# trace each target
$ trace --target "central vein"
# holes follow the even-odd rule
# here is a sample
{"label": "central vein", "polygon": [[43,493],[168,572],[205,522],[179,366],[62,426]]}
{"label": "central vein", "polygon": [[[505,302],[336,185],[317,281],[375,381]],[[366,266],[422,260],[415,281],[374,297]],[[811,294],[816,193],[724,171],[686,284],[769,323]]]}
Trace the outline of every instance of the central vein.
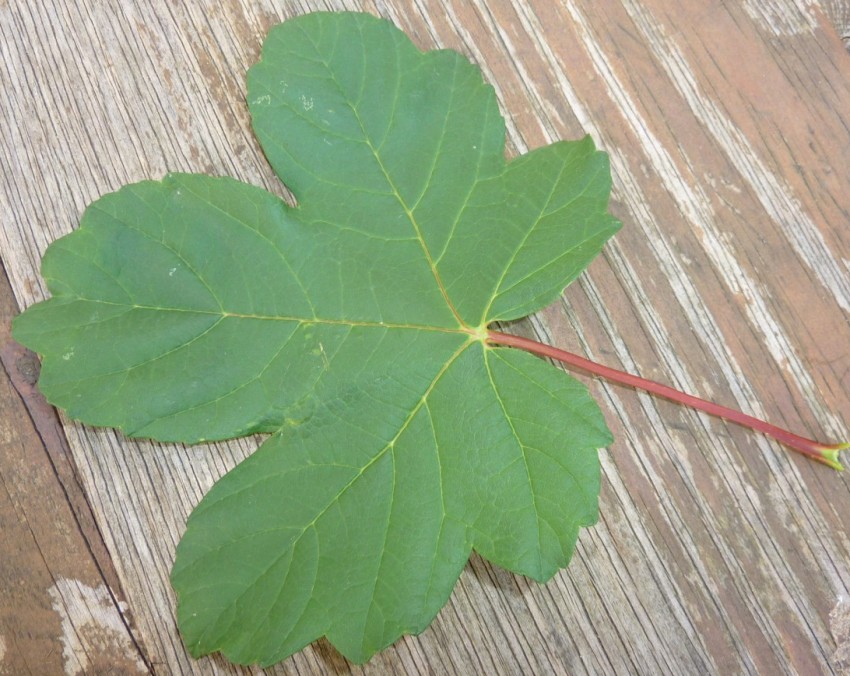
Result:
{"label": "central vein", "polygon": [[386,167],[377,148],[368,134],[358,111],[351,102],[346,101],[360,128],[363,139],[372,153],[389,187],[404,211],[414,230],[430,270],[434,278],[443,299],[458,323],[460,329],[468,329],[467,325],[463,320],[452,302],[443,283],[414,213],[403,197]]}
{"label": "central vein", "polygon": [[386,168],[377,149],[364,131],[364,138],[372,153],[388,184],[413,227],[428,265],[446,304],[454,316],[460,327],[467,327],[457,311],[449,296],[440,276],[433,258],[412,209],[408,206]]}

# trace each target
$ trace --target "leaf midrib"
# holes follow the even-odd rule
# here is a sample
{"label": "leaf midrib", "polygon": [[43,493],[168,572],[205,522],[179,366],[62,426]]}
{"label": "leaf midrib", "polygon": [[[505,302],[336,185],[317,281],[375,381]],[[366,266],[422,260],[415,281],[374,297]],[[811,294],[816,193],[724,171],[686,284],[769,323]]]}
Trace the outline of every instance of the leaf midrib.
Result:
{"label": "leaf midrib", "polygon": [[313,317],[302,317],[283,315],[273,315],[233,312],[223,310],[211,310],[170,307],[131,303],[123,303],[83,297],[75,295],[64,294],[53,297],[57,300],[66,301],[75,301],[119,307],[137,310],[147,310],[159,312],[170,312],[212,316],[224,318],[231,318],[255,320],[293,322],[304,325],[314,324],[372,328],[417,330],[453,334],[461,334],[474,335],[473,331],[465,325],[456,328],[432,325],[362,320],[332,319]]}
{"label": "leaf midrib", "polygon": [[[339,85],[328,62],[320,58],[319,61],[331,75],[329,79],[337,89],[343,100],[352,113],[360,129],[364,143],[368,146],[392,193],[405,213],[414,230],[417,240],[421,247],[427,263],[445,303],[458,323],[461,329],[468,329],[468,325],[461,317],[449,296],[421,230],[412,208],[406,202],[386,167],[380,154],[379,147],[376,147],[367,131],[359,112],[353,103]],[[448,118],[445,119],[438,147],[442,147]],[[417,200],[417,204],[427,190],[427,183]],[[388,124],[391,126],[395,108]]]}

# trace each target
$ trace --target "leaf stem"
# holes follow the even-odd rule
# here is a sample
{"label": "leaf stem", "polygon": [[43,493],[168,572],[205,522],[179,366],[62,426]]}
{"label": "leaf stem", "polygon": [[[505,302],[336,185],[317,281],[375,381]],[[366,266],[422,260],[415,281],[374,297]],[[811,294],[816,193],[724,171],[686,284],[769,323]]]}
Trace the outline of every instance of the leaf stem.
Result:
{"label": "leaf stem", "polygon": [[530,339],[494,331],[488,331],[486,340],[489,344],[513,347],[527,351],[540,356],[547,357],[598,376],[610,381],[640,389],[676,402],[752,429],[771,437],[795,451],[840,471],[843,467],[838,458],[839,451],[850,448],[850,443],[827,445],[802,437],[784,429],[738,411],[685,393],[668,386],[633,375],[595,362],[575,354]]}

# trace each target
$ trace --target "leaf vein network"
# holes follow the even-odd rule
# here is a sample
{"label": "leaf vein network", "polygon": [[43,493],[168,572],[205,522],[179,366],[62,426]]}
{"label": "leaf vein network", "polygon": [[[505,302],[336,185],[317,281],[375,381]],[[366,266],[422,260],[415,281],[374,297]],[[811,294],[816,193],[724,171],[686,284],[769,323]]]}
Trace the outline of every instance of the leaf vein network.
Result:
{"label": "leaf vein network", "polygon": [[[378,462],[387,452],[392,450],[395,444],[404,433],[422,408],[427,405],[428,397],[451,366],[472,343],[468,342],[460,346],[436,374],[417,403],[400,425],[395,435],[365,464],[357,472],[328,502],[312,519],[297,531],[284,552],[274,558],[262,571],[258,571],[256,579],[262,578],[292,550],[296,547],[301,538],[311,529],[315,530],[316,524],[368,470]],[[237,491],[231,492],[225,499],[230,500],[242,493],[255,488],[259,483],[285,476],[291,472],[284,471],[266,475],[259,480],[243,486]],[[253,589],[253,585],[249,585],[222,610],[222,614],[231,611]],[[193,561],[192,566],[200,565],[205,559],[231,544],[226,542],[217,547],[210,549]],[[267,531],[287,530],[283,528],[274,528]],[[218,503],[208,503],[208,509]]]}
{"label": "leaf vein network", "polygon": [[[394,196],[405,213],[414,230],[434,279],[445,302],[460,326],[465,328],[466,324],[461,318],[449,296],[436,267],[415,215],[403,197],[385,164],[378,149],[374,144],[366,129],[358,110],[347,97],[336,80],[332,78],[332,81],[356,120],[362,133],[363,137]],[[329,64],[322,60],[318,61],[329,70]]]}

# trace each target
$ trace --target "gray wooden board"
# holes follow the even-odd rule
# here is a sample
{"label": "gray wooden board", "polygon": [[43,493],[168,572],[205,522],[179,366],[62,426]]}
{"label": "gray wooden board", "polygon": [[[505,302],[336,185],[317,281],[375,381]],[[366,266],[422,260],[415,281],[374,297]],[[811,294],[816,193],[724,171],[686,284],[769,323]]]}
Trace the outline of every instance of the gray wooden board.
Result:
{"label": "gray wooden board", "polygon": [[[316,9],[364,9],[394,19],[420,46],[457,48],[480,64],[497,91],[508,125],[510,154],[589,131],[611,154],[615,181],[613,209],[625,228],[564,299],[512,329],[759,415],[808,435],[837,440],[848,437],[850,346],[850,58],[829,18],[846,27],[847,3],[810,0],[527,0],[523,2],[429,0],[379,1],[128,0],[120,3],[8,0],[0,2],[1,122],[0,251],[18,301],[23,307],[45,297],[37,262],[49,242],[74,228],[87,202],[126,183],[182,170],[224,174],[282,192],[249,130],[243,78],[270,26],[286,16]],[[843,518],[850,510],[847,477],[788,454],[764,438],[633,391],[593,382],[617,441],[602,453],[604,477],[600,524],[582,534],[572,565],[544,587],[503,572],[474,556],[448,605],[423,635],[405,638],[364,667],[350,667],[324,642],[310,647],[277,668],[285,672],[622,673],[827,673],[850,666],[850,544]],[[65,429],[83,485],[122,584],[146,658],[162,673],[232,671],[220,657],[190,660],[174,626],[174,598],[166,579],[185,518],[214,481],[257,447],[255,439],[188,448],[127,440],[109,430],[93,430],[65,421]]]}

